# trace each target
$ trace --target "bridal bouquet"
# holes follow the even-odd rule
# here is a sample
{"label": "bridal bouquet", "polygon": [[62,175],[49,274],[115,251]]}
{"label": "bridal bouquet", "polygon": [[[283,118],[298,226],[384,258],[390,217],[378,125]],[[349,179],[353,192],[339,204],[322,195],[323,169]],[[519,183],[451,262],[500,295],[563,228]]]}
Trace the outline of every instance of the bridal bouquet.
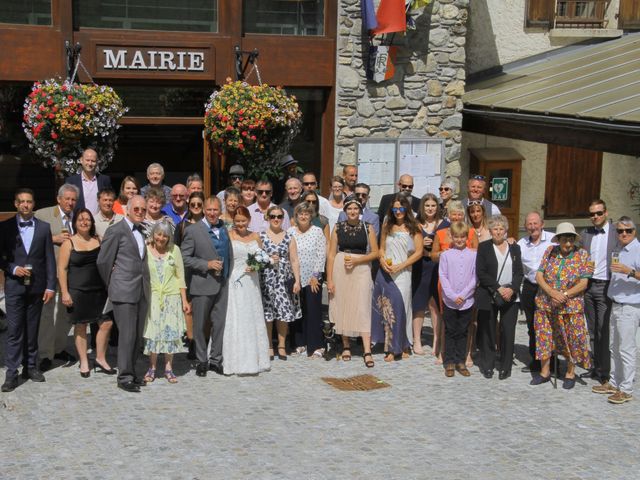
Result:
{"label": "bridal bouquet", "polygon": [[248,257],[246,263],[249,268],[253,271],[261,271],[263,270],[272,263],[272,260],[266,252],[262,249],[259,249],[254,252],[248,254]]}

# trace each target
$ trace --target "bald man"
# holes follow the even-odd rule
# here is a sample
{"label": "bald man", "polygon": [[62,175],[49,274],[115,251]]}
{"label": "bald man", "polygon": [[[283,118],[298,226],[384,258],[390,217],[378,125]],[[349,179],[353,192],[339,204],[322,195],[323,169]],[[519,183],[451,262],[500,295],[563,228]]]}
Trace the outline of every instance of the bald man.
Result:
{"label": "bald man", "polygon": [[182,184],[176,184],[171,188],[170,200],[162,209],[162,213],[172,218],[174,225],[178,225],[186,215],[188,210],[187,207],[187,203],[188,191],[186,186]]}
{"label": "bald man", "polygon": [[384,195],[381,199],[378,209],[378,213],[380,225],[381,227],[383,225],[385,216],[386,216],[391,205],[393,199],[397,193],[404,193],[410,196],[410,201],[414,214],[419,210],[420,199],[412,195],[412,191],[414,186],[414,180],[412,176],[408,174],[402,174],[397,184],[398,188],[398,192]]}

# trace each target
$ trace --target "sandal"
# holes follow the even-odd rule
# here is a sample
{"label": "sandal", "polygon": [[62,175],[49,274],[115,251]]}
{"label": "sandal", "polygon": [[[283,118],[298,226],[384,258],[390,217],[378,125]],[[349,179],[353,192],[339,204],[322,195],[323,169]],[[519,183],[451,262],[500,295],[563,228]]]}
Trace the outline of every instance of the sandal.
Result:
{"label": "sandal", "polygon": [[424,356],[426,352],[423,350],[422,346],[414,346],[413,351],[414,354],[417,355]]}
{"label": "sandal", "polygon": [[150,383],[154,381],[155,379],[155,374],[156,370],[152,368],[149,368],[144,377],[144,381],[147,383]]}
{"label": "sandal", "polygon": [[320,348],[316,350],[315,350],[311,356],[312,359],[322,358],[324,356],[325,350],[324,348]]}
{"label": "sandal", "polygon": [[[363,356],[364,362],[367,368],[373,368],[375,364],[373,360],[372,354],[369,352],[370,353],[365,353]],[[366,360],[367,357],[371,357],[371,360]]]}
{"label": "sandal", "polygon": [[177,383],[178,381],[176,376],[171,369],[167,371],[165,371],[165,377],[169,383]]}
{"label": "sandal", "polygon": [[[342,361],[350,361],[352,357],[351,356],[350,348],[343,348],[342,354],[341,357]],[[349,353],[346,353],[347,352]]]}
{"label": "sandal", "polygon": [[392,353],[389,352],[385,355],[384,360],[386,362],[393,362],[395,359],[395,355]]}

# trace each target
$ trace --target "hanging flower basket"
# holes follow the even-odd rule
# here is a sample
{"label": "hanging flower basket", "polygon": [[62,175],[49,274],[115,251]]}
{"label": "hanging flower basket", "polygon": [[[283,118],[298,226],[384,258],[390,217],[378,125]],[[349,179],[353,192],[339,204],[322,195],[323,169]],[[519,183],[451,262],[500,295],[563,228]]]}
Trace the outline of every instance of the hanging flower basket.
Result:
{"label": "hanging flower basket", "polygon": [[249,175],[259,178],[263,176],[274,176],[278,170],[279,158],[288,152],[291,143],[299,131],[302,116],[295,96],[289,95],[280,87],[272,87],[265,84],[253,86],[245,82],[237,81],[233,82],[228,78],[226,84],[212,94],[206,106],[204,122],[206,135],[213,143],[218,152],[227,155],[243,164],[248,170]]}
{"label": "hanging flower basket", "polygon": [[84,149],[90,147],[97,151],[99,159],[97,169],[103,171],[113,158],[117,142],[118,121],[127,111],[120,98],[111,87],[92,84],[79,84],[51,79],[43,82],[35,82],[31,92],[25,100],[23,116],[23,128],[32,150],[43,162],[46,167],[59,167],[69,175],[77,173],[80,167],[79,159]]}

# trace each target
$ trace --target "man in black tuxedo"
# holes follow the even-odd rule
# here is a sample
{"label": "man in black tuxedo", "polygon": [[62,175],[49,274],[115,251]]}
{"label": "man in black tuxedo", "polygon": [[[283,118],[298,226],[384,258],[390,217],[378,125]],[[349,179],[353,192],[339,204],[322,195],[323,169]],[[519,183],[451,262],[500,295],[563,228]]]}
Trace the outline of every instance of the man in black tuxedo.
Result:
{"label": "man in black tuxedo", "polygon": [[89,209],[94,215],[99,211],[98,192],[105,188],[112,188],[110,177],[106,175],[97,174],[98,154],[93,148],[86,148],[80,158],[81,168],[80,172],[67,178],[65,183],[74,185],[78,188],[80,193],[78,197],[76,207],[80,209],[85,208]]}
{"label": "man in black tuxedo", "polygon": [[22,188],[16,192],[14,204],[18,215],[0,223],[0,265],[5,275],[5,298],[8,329],[6,342],[5,363],[7,368],[5,381],[1,388],[2,392],[12,392],[18,385],[17,369],[23,364],[22,376],[37,382],[44,382],[46,377],[37,369],[38,345],[38,330],[43,304],[53,300],[56,284],[56,266],[51,233],[49,224],[33,217],[34,195],[32,189]]}
{"label": "man in black tuxedo", "polygon": [[585,311],[590,338],[593,361],[593,368],[582,374],[581,378],[593,378],[604,384],[609,381],[610,371],[609,329],[612,304],[608,294],[609,283],[611,278],[611,255],[618,242],[616,228],[610,223],[605,202],[600,199],[592,201],[589,207],[589,215],[592,225],[581,232],[582,246],[590,255],[591,260],[594,264],[594,271],[584,295]]}
{"label": "man in black tuxedo", "polygon": [[[414,180],[412,176],[407,174],[404,174],[400,176],[398,183],[399,192],[410,196],[411,209],[417,214],[421,200],[411,194],[414,186]],[[397,193],[382,195],[378,209],[378,213],[381,229],[384,222],[385,217],[387,214],[393,199],[397,194]]]}

